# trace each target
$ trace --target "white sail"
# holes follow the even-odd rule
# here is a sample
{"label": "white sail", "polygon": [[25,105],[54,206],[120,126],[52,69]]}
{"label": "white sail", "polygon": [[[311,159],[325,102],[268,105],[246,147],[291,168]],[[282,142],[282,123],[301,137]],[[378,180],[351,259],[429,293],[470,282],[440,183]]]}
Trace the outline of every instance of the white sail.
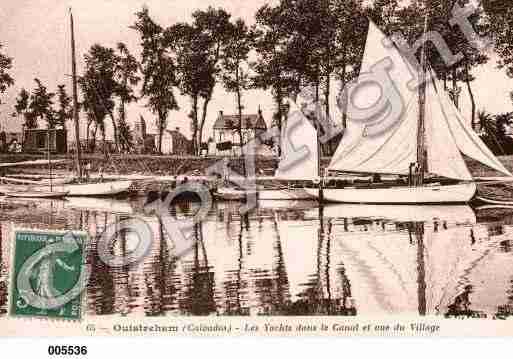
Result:
{"label": "white sail", "polygon": [[[386,36],[370,21],[369,29],[360,78],[375,65],[386,59],[391,60],[393,65],[389,70],[389,75],[396,89],[402,97],[404,109],[396,123],[377,134],[367,135],[367,124],[361,121],[350,120],[343,138],[329,166],[330,170],[353,172],[403,174],[409,174],[410,164],[417,161],[417,130],[419,115],[417,90],[408,88],[408,83],[411,79],[411,67],[396,48],[384,46]],[[429,173],[449,178],[469,181],[473,179],[461,154],[462,153],[498,171],[510,176],[510,172],[503,165],[491,152],[472,129],[467,126],[460,113],[446,94],[432,70],[431,71],[432,80],[428,80],[426,86],[426,103],[425,134],[428,168]]]}
{"label": "white sail", "polygon": [[[436,80],[439,96],[447,115],[446,118],[455,142],[461,152],[467,156],[491,168],[508,176],[513,176],[494,155],[478,136],[465,122],[460,112],[449,97],[447,93],[443,90],[443,86],[439,80]],[[436,74],[431,75],[436,79]]]}
{"label": "white sail", "polygon": [[425,132],[428,168],[428,172],[441,176],[455,179],[472,181],[472,175],[471,175],[456,143],[454,136],[448,123],[448,119],[449,115],[446,111],[438,94],[442,89],[436,88],[434,80],[428,79],[426,83],[426,109]]}
{"label": "white sail", "polygon": [[317,133],[314,127],[304,115],[297,105],[293,101],[289,101],[290,105],[289,115],[283,130],[281,139],[282,151],[279,167],[276,173],[276,177],[285,180],[312,180],[318,177],[318,159]]}
{"label": "white sail", "polygon": [[[392,61],[392,66],[388,71],[395,88],[402,98],[402,115],[387,129],[378,134],[366,135],[367,124],[360,121],[351,120],[350,112],[348,125],[340,144],[329,166],[330,170],[340,171],[374,173],[408,174],[410,164],[417,161],[417,142],[418,106],[418,94],[416,90],[409,90],[408,83],[412,77],[410,71],[411,67],[395,47],[386,47],[383,42],[386,37],[373,22],[370,22],[360,77],[370,70],[372,66],[384,60]],[[365,103],[360,106],[365,108]]]}

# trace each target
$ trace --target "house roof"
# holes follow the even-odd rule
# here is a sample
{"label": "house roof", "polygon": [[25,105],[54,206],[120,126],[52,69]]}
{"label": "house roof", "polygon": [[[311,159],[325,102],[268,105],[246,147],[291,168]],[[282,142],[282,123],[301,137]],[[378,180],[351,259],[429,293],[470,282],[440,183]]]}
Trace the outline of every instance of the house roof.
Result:
{"label": "house roof", "polygon": [[181,133],[178,129],[170,130],[166,129],[165,131],[169,134],[173,136],[178,136],[176,137],[182,138],[186,140],[188,140],[186,136]]}
{"label": "house roof", "polygon": [[[258,114],[252,114],[248,115],[242,115],[242,129],[259,129],[266,130],[267,126],[262,116]],[[217,119],[214,125],[214,129],[237,129],[239,126],[239,115],[222,115],[220,114]]]}

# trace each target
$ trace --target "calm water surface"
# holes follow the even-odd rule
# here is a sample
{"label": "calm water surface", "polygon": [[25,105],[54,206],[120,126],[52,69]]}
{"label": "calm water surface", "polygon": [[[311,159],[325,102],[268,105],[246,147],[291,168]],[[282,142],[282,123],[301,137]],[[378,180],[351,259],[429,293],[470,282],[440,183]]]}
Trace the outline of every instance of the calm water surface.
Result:
{"label": "calm water surface", "polygon": [[[346,316],[399,315],[433,315],[455,317],[505,317],[513,313],[513,210],[487,208],[476,210],[466,206],[390,206],[334,205],[319,209],[315,202],[261,202],[258,208],[244,216],[238,214],[238,203],[215,203],[207,218],[191,230],[191,249],[178,259],[173,240],[167,234],[161,218],[143,213],[143,200],[133,201],[76,198],[64,201],[0,200],[0,315],[6,315],[10,261],[10,241],[13,228],[61,229],[86,230],[91,236],[86,258],[92,274],[86,290],[86,315],[149,316],[184,315],[338,315]],[[120,268],[110,268],[103,263],[96,252],[97,238],[107,226],[134,216],[143,218],[152,229],[154,240],[150,253],[138,264]],[[197,205],[183,202],[170,208],[170,214],[177,219],[187,219],[197,210]],[[112,252],[119,254],[130,250],[136,241],[133,236],[123,235],[112,242]]]}

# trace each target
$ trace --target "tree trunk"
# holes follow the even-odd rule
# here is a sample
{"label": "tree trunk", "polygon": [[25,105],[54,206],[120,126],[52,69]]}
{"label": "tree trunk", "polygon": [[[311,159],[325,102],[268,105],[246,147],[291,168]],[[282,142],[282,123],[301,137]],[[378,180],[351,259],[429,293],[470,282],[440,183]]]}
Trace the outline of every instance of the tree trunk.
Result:
{"label": "tree trunk", "polygon": [[97,137],[98,125],[99,124],[95,123],[95,127],[93,135],[93,142],[91,148],[92,146],[92,151],[94,154],[96,147],[96,141]]}
{"label": "tree trunk", "polygon": [[452,71],[452,76],[453,94],[453,101],[455,105],[456,108],[459,109],[458,89],[457,82],[457,69],[455,66]]}
{"label": "tree trunk", "polygon": [[465,64],[465,80],[470,99],[471,103],[471,109],[472,113],[471,122],[472,129],[476,130],[476,107],[475,98],[471,87],[470,80],[469,66],[467,62]]}
{"label": "tree trunk", "polygon": [[246,174],[246,171],[243,146],[244,147],[243,141],[242,126],[242,108],[241,97],[240,78],[239,67],[237,67],[236,74],[237,88],[236,93],[237,91],[237,100],[239,119],[238,131],[239,133],[240,147],[242,162],[242,167],[243,175],[245,178]]}
{"label": "tree trunk", "polygon": [[159,134],[158,132],[159,139],[158,144],[158,148],[157,150],[160,155],[162,155],[162,143],[164,127],[164,123],[165,119],[164,118],[164,114],[160,111],[159,110],[158,119],[159,123],[158,124],[158,128]]}
{"label": "tree trunk", "polygon": [[[120,121],[121,121],[126,124],[125,102],[123,99],[122,99],[120,103]],[[126,138],[120,138],[120,144],[121,145],[123,149],[129,150],[129,146],[128,139]],[[120,134],[120,137],[122,136],[121,132]]]}
{"label": "tree trunk", "polygon": [[343,98],[341,99],[342,103],[341,105],[342,105],[340,109],[342,113],[342,124],[344,131],[347,127],[347,98],[345,90],[346,85],[347,85],[346,81],[347,71],[345,61],[342,65],[342,77],[341,81]]}
{"label": "tree trunk", "polygon": [[119,152],[118,131],[117,126],[114,115],[113,114],[110,110],[109,112],[109,116],[111,119],[113,127],[113,132],[115,148],[116,152]]}
{"label": "tree trunk", "polygon": [[193,104],[192,113],[193,119],[192,117],[193,125],[192,142],[193,146],[193,152],[195,155],[199,155],[201,150],[201,143],[198,143],[198,95],[193,95]]}
{"label": "tree trunk", "polygon": [[204,99],[204,101],[202,111],[202,116],[201,123],[200,123],[198,136],[200,144],[201,145],[203,137],[203,132],[205,121],[206,121],[208,106],[211,99],[211,93],[209,96]]}
{"label": "tree trunk", "polygon": [[[88,121],[86,133],[86,144],[87,146],[86,148],[89,152],[90,144],[90,127],[92,123],[92,121]],[[78,147],[81,144],[77,144]]]}
{"label": "tree trunk", "polygon": [[277,118],[278,122],[277,125],[279,134],[277,147],[278,157],[281,157],[282,150],[281,145],[281,140],[282,126],[283,126],[282,122],[283,116],[282,107],[283,97],[281,88],[278,87],[276,90],[276,102],[278,107],[277,108]]}
{"label": "tree trunk", "polygon": [[[330,104],[329,100],[330,96],[330,89],[331,81],[330,74],[326,74],[326,85],[324,93],[325,101],[325,117],[326,125],[325,123],[326,129],[329,125],[329,121],[331,121],[330,116]],[[331,141],[327,141],[325,144],[327,155],[331,155],[332,153],[331,145]]]}

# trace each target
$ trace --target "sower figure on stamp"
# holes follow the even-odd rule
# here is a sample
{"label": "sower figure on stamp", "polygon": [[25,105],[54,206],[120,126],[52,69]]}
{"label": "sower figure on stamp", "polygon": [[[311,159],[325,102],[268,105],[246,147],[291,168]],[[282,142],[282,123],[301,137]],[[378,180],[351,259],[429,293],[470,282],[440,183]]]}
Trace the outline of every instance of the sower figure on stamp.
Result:
{"label": "sower figure on stamp", "polygon": [[[57,266],[68,272],[72,272],[76,270],[75,266],[70,266],[54,254],[50,254],[42,259],[39,264],[35,265],[34,271],[31,277],[35,280],[35,284],[34,291],[40,296],[46,298],[56,298],[63,294],[54,287],[54,277]],[[42,309],[42,314],[46,313],[46,309]]]}

